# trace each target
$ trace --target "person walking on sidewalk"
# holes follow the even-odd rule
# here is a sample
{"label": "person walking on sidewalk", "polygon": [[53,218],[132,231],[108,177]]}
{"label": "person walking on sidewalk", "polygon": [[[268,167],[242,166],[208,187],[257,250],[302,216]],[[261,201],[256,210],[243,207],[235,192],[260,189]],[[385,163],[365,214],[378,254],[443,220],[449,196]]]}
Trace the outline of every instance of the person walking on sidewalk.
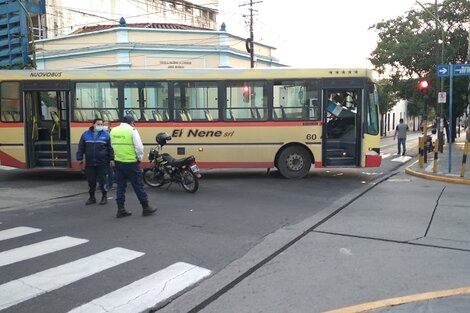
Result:
{"label": "person walking on sidewalk", "polygon": [[[406,137],[408,129],[408,125],[404,123],[404,121],[402,117],[399,121],[399,123],[396,127],[393,139],[398,138],[397,145],[397,152],[399,156],[400,154],[404,156],[406,152]],[[403,152],[401,154],[401,147],[403,148]]]}
{"label": "person walking on sidewalk", "polygon": [[144,189],[143,175],[140,166],[140,162],[144,156],[143,145],[139,134],[135,127],[135,119],[130,115],[126,115],[119,126],[113,128],[110,133],[112,144],[115,154],[116,181],[117,185],[116,194],[116,200],[118,209],[116,216],[118,218],[126,217],[132,214],[125,209],[125,194],[128,180],[130,181],[138,199],[143,208],[142,215],[147,216],[151,215],[158,210],[149,206],[148,197]]}
{"label": "person walking on sidewalk", "polygon": [[[98,118],[93,121],[93,125],[86,131],[82,135],[79,142],[76,158],[79,161],[81,166],[85,163],[85,171],[88,182],[89,190],[89,198],[85,204],[88,205],[96,203],[95,193],[97,180],[101,189],[102,197],[99,204],[103,205],[107,203],[107,192],[105,179],[109,166],[114,166],[114,153],[111,144],[109,133],[103,130],[103,120]],[[85,154],[85,162],[84,162],[83,157]]]}

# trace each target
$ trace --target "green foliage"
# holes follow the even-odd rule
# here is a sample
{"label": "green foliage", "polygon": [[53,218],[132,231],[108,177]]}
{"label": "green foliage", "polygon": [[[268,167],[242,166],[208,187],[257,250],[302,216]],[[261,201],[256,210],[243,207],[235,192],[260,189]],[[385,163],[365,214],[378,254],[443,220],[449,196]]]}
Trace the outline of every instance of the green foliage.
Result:
{"label": "green foliage", "polygon": [[385,113],[391,110],[398,101],[400,100],[393,88],[393,87],[389,80],[380,80],[377,85],[379,96],[379,100],[380,112]]}
{"label": "green foliage", "polygon": [[[385,99],[408,99],[408,114],[414,116],[422,113],[423,102],[422,97],[416,87],[419,79],[427,79],[431,83],[430,90],[431,106],[437,107],[437,93],[440,89],[440,82],[437,78],[436,69],[438,64],[455,63],[463,63],[467,60],[468,42],[468,19],[470,15],[470,0],[445,0],[437,7],[437,15],[441,23],[435,21],[436,9],[433,4],[425,5],[426,9],[408,11],[402,16],[375,24],[370,27],[378,31],[379,40],[369,59],[378,72],[388,77],[387,82],[380,83],[383,92],[391,93],[388,95],[381,95]],[[468,81],[468,77],[457,77],[453,79],[455,114],[461,115],[466,105]],[[386,112],[391,108],[388,103],[382,112]],[[444,85],[444,90],[448,90],[448,80]],[[444,45],[440,45],[444,37]],[[442,47],[445,47],[442,55]]]}

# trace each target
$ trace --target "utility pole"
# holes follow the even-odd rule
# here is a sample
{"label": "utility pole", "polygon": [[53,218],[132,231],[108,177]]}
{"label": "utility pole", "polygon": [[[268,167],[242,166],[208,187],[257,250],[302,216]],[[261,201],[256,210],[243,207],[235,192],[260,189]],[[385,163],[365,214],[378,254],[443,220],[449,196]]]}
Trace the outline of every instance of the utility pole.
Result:
{"label": "utility pole", "polygon": [[253,2],[253,0],[250,0],[250,2],[245,4],[240,5],[240,7],[243,6],[249,5],[250,17],[250,36],[246,41],[246,46],[247,52],[251,53],[250,54],[250,67],[254,69],[254,40],[253,19],[253,12],[255,11],[253,8],[253,4],[261,3],[262,1]]}

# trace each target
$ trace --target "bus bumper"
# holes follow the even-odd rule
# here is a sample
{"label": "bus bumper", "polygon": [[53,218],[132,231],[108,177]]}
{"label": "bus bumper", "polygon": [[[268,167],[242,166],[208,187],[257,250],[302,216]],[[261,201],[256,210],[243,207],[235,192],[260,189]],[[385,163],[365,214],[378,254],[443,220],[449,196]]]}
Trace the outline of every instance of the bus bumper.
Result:
{"label": "bus bumper", "polygon": [[365,166],[366,167],[380,167],[382,159],[382,156],[380,155],[366,155]]}

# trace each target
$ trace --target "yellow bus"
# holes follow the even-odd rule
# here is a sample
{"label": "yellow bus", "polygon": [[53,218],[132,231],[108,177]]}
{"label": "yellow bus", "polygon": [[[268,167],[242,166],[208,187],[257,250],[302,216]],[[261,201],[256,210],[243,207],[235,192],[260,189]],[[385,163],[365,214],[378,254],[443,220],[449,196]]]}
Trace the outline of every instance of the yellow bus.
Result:
{"label": "yellow bus", "polygon": [[164,150],[174,156],[194,155],[201,168],[277,168],[285,178],[300,178],[306,176],[312,167],[377,167],[381,164],[378,98],[370,69],[320,69],[264,68],[260,69],[192,69],[170,70],[86,70],[68,71],[4,70],[0,72],[0,165],[22,168],[80,168],[75,156],[80,136],[90,126],[93,119],[100,118],[116,126],[123,115],[133,115],[147,151],[154,145],[156,133],[167,132],[173,139]]}

